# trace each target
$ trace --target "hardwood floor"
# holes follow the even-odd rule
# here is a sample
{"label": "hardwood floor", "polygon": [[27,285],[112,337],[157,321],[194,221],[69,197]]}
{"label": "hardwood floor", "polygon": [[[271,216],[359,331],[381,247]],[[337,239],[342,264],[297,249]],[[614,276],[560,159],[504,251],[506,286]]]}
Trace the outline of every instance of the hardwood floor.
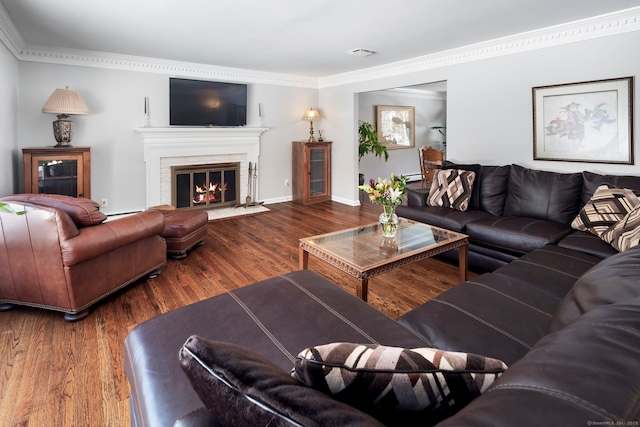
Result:
{"label": "hardwood floor", "polygon": [[[351,207],[336,203],[326,202],[309,206],[286,203],[267,205],[271,212],[210,222],[206,244],[195,249],[182,261],[169,260],[161,275],[153,279],[141,280],[98,304],[84,320],[74,323],[65,322],[61,313],[21,307],[0,315],[0,426],[129,426],[129,386],[123,370],[123,342],[128,332],[138,324],[157,315],[263,279],[298,269],[298,238],[376,222],[380,208],[367,203],[361,207]],[[456,284],[458,279],[457,267],[433,258],[372,278],[369,285],[369,303],[389,316],[395,318]],[[354,294],[355,279],[310,255],[309,267]]]}

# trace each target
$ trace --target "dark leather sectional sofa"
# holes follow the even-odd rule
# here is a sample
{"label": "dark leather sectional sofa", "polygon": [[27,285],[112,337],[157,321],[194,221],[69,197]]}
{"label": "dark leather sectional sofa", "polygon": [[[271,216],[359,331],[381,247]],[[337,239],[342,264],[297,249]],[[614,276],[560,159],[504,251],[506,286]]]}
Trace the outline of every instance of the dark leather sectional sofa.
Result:
{"label": "dark leather sectional sofa", "polygon": [[[351,342],[412,348],[430,346],[450,351],[469,352],[500,359],[510,367],[486,392],[453,415],[425,411],[385,421],[389,425],[490,426],[540,426],[637,425],[640,418],[640,364],[640,246],[619,253],[583,232],[576,232],[567,225],[600,182],[607,181],[639,190],[639,177],[616,177],[591,174],[558,174],[512,166],[508,167],[481,167],[476,206],[464,216],[439,208],[415,206],[420,197],[412,193],[409,206],[399,214],[439,225],[468,232],[475,263],[491,271],[476,277],[393,320],[311,271],[297,271],[273,278],[163,314],[134,328],[125,340],[125,371],[130,383],[132,425],[149,426],[220,425],[215,415],[235,410],[236,401],[222,401],[205,408],[177,361],[181,345],[192,335],[234,343],[265,357],[287,372],[293,367],[296,355],[304,348],[334,342]],[[254,425],[272,425],[263,417]],[[334,425],[350,425],[344,418]]]}
{"label": "dark leather sectional sofa", "polygon": [[[475,164],[460,165],[445,161],[444,168],[457,168],[474,171],[476,175],[468,211],[459,211],[444,207],[426,206],[426,199],[429,189],[408,191],[408,206],[399,206],[396,213],[400,216],[457,231],[469,235],[469,262],[472,269],[486,271],[491,271],[512,261],[525,254],[549,244],[556,244],[561,247],[573,249],[603,258],[615,254],[617,250],[593,234],[572,229],[570,225],[572,221],[597,188],[604,183],[631,189],[640,193],[640,176],[602,175],[586,171],[579,173],[559,173],[526,168],[518,165],[490,166]],[[449,256],[458,257],[454,252]]]}

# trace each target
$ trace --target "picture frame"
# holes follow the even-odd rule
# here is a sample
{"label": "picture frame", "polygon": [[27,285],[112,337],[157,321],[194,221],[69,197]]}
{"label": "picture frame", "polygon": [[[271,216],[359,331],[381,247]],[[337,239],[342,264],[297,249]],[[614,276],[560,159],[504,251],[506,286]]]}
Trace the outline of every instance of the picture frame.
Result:
{"label": "picture frame", "polygon": [[415,107],[411,106],[392,106],[378,105],[376,108],[376,127],[378,135],[378,142],[386,146],[387,149],[394,149],[415,148]]}
{"label": "picture frame", "polygon": [[633,124],[634,90],[634,76],[627,77],[548,86],[532,87],[533,109],[533,142],[534,160],[621,164],[634,164],[634,129]]}

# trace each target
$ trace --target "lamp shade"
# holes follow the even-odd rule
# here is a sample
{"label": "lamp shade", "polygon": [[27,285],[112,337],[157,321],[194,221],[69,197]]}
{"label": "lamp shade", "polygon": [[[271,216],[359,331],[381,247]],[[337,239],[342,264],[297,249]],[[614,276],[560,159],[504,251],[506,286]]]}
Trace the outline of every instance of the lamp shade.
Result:
{"label": "lamp shade", "polygon": [[47,101],[42,109],[42,113],[73,115],[89,115],[89,110],[81,96],[74,90],[69,89],[68,86],[64,89],[56,89]]}
{"label": "lamp shade", "polygon": [[320,120],[320,114],[318,110],[312,109],[308,109],[304,114],[302,118],[302,120],[311,121],[316,121]]}

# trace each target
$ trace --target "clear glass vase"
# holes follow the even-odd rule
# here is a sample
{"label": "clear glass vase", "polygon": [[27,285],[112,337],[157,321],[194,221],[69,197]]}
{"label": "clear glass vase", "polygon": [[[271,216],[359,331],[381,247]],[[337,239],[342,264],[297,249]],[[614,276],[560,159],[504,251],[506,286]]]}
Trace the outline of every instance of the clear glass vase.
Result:
{"label": "clear glass vase", "polygon": [[379,222],[381,223],[384,237],[394,237],[396,233],[399,221],[397,215],[395,214],[396,204],[391,204],[389,205],[383,205],[383,213],[379,217]]}

